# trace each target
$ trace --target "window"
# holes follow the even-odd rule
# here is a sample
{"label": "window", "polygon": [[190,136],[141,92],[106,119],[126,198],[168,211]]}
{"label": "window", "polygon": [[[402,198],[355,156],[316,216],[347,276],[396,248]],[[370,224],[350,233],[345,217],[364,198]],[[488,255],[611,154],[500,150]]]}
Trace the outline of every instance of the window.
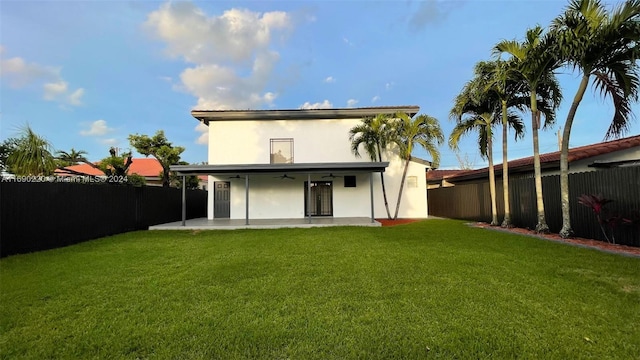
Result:
{"label": "window", "polygon": [[407,187],[410,188],[416,188],[417,186],[417,176],[410,176],[408,177],[407,178]]}
{"label": "window", "polygon": [[270,140],[270,163],[273,164],[294,163],[293,150],[293,138],[277,138]]}
{"label": "window", "polygon": [[356,176],[345,176],[344,179],[344,187],[356,187]]}

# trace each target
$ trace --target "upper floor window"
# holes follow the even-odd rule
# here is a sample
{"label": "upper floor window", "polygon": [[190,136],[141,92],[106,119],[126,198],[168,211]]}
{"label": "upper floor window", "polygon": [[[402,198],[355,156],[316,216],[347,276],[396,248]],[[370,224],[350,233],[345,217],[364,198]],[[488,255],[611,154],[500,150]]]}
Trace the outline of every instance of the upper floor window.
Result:
{"label": "upper floor window", "polygon": [[270,140],[270,164],[294,163],[294,143],[293,138],[276,138]]}
{"label": "upper floor window", "polygon": [[410,188],[417,188],[418,186],[417,176],[408,176],[407,179],[407,187]]}

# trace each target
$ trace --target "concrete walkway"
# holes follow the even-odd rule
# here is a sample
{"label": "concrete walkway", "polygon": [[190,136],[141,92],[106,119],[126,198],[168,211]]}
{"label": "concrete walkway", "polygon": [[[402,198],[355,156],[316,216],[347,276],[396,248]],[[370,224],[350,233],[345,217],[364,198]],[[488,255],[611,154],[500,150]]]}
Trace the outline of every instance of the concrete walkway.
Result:
{"label": "concrete walkway", "polygon": [[174,222],[152,226],[148,230],[222,230],[245,229],[260,229],[293,228],[327,227],[336,226],[361,226],[378,227],[382,225],[378,222],[371,222],[371,218],[365,217],[352,217],[344,218],[322,217],[312,217],[310,224],[308,218],[288,219],[249,219],[249,225],[245,224],[245,219],[220,219],[210,220],[206,218],[200,218],[187,220],[184,227],[181,221]]}

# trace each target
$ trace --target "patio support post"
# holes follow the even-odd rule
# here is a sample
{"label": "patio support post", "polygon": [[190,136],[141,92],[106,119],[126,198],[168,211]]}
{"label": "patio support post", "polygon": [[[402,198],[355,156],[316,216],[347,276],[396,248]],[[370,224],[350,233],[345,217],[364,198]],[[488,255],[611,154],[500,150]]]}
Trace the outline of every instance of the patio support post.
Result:
{"label": "patio support post", "polygon": [[184,174],[182,177],[182,226],[186,226],[186,177]]}
{"label": "patio support post", "polygon": [[310,204],[311,196],[311,191],[310,193],[311,185],[311,180],[310,173],[308,173],[307,190],[307,209],[306,209],[308,216],[308,223],[311,224],[311,213],[310,209],[311,203]]}
{"label": "patio support post", "polygon": [[375,222],[374,215],[374,201],[373,182],[373,172],[371,172],[370,175],[370,195],[371,215],[371,223],[373,223]]}
{"label": "patio support post", "polygon": [[246,205],[245,214],[245,225],[249,225],[249,174],[245,175],[245,189],[246,191],[245,196],[246,200],[245,201]]}

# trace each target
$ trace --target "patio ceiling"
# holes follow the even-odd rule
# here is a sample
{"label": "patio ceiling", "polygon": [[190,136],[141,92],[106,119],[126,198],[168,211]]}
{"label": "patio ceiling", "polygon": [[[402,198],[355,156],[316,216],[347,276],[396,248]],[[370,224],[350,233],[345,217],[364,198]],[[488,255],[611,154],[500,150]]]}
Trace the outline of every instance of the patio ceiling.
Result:
{"label": "patio ceiling", "polygon": [[339,162],[335,163],[306,163],[284,164],[240,164],[218,165],[173,165],[169,168],[180,176],[185,175],[243,175],[285,173],[289,174],[300,173],[310,174],[313,173],[361,173],[384,172],[390,162]]}

